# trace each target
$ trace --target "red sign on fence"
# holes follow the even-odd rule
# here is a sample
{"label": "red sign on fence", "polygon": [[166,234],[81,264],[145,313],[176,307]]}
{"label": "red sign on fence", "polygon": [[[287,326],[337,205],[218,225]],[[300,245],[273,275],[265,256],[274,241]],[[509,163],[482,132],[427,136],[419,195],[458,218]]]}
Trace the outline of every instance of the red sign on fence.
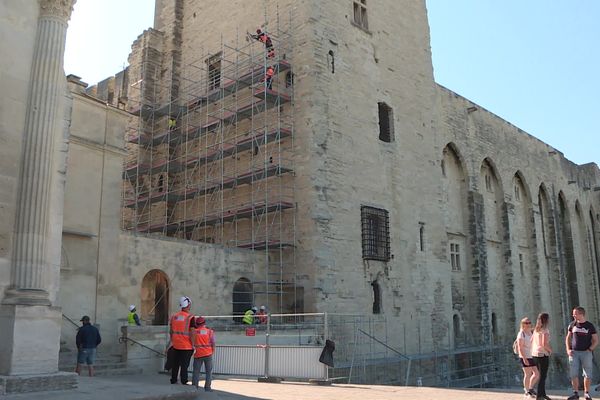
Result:
{"label": "red sign on fence", "polygon": [[254,328],[246,328],[245,332],[246,336],[255,336],[256,332],[256,329]]}

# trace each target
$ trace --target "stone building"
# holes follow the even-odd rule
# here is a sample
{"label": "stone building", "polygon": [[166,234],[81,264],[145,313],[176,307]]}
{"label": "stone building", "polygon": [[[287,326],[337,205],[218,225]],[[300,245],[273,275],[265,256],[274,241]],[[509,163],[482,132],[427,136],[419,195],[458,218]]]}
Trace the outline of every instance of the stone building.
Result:
{"label": "stone building", "polygon": [[[550,310],[558,326],[567,321],[572,305],[587,304],[591,319],[600,318],[598,292],[598,219],[600,175],[596,164],[577,165],[566,160],[560,152],[468,100],[434,82],[425,2],[278,2],[264,8],[242,2],[220,6],[199,1],[157,1],[154,28],[143,33],[133,46],[127,78],[136,85],[125,86],[129,110],[138,116],[128,140],[129,162],[125,168],[125,228],[141,235],[160,235],[250,249],[267,255],[264,266],[254,261],[243,277],[257,284],[260,276],[275,274],[273,292],[253,289],[253,296],[284,312],[325,311],[332,313],[382,313],[393,327],[417,326],[420,334],[392,344],[416,352],[456,346],[510,342],[521,316]],[[258,25],[272,36],[276,56],[264,58],[262,44],[246,38]],[[277,75],[271,91],[247,94],[260,87],[266,66],[273,65]],[[228,312],[236,277],[231,277],[218,309]],[[267,172],[272,159],[289,161],[272,177]],[[273,230],[260,231],[263,219],[279,221]],[[260,108],[270,95],[273,107]],[[294,207],[282,208],[285,195]],[[253,140],[255,145],[243,147],[243,140]],[[239,180],[254,173],[251,183]],[[168,128],[168,119],[176,121],[177,127]],[[268,143],[274,124],[277,135]],[[249,133],[260,130],[261,140]]]}
{"label": "stone building", "polygon": [[[180,295],[190,296],[200,313],[218,315],[238,313],[252,304],[267,304],[272,312],[317,312],[382,316],[390,333],[387,344],[408,354],[512,342],[519,318],[549,310],[555,323],[555,348],[561,349],[562,328],[574,304],[586,305],[591,321],[600,321],[599,277],[600,215],[600,171],[596,164],[577,165],[546,144],[434,81],[425,1],[340,0],[333,2],[280,0],[261,4],[243,1],[157,0],[154,25],[133,42],[128,69],[90,88],[72,76],[62,124],[70,135],[63,217],[61,192],[55,195],[48,256],[52,272],[46,277],[51,304],[63,308],[62,341],[70,344],[75,333],[71,321],[86,313],[102,327],[108,345],[116,345],[127,304],[136,304],[146,324],[164,324]],[[17,154],[23,129],[9,130],[3,113],[2,180],[0,250],[1,297],[12,287],[10,246],[17,201],[15,191]],[[266,57],[265,45],[249,36],[258,26],[272,37],[274,56]],[[28,68],[21,68],[19,102],[27,98]],[[264,77],[269,65],[275,69],[271,86]],[[65,174],[59,163],[53,170],[59,179]],[[57,160],[62,138],[56,135]],[[25,14],[35,18],[35,6]]]}

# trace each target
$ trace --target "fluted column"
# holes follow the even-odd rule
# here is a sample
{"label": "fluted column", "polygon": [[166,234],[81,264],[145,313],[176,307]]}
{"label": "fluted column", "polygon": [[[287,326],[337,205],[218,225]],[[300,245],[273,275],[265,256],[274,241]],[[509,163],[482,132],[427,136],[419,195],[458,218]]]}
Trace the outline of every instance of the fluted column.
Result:
{"label": "fluted column", "polygon": [[63,96],[65,81],[63,66],[64,50],[67,26],[75,0],[39,0],[40,10],[31,72],[21,157],[14,238],[13,243],[11,285],[5,296],[3,304],[50,304],[44,276],[47,267],[46,250],[50,204],[49,197],[54,137],[57,126],[57,112]]}

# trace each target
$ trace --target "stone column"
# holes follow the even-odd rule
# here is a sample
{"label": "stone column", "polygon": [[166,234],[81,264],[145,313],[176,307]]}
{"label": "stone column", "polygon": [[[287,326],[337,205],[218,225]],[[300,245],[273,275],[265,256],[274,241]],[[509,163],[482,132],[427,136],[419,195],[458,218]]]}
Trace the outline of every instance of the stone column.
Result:
{"label": "stone column", "polygon": [[[21,154],[12,254],[11,285],[7,291],[0,307],[0,384],[6,388],[23,386],[22,390],[35,390],[36,384],[22,384],[23,378],[6,383],[10,376],[27,376],[35,381],[36,376],[50,383],[68,381],[70,385],[74,379],[58,373],[58,355],[60,342],[61,318],[60,309],[50,304],[46,274],[52,273],[47,260],[47,244],[49,235],[50,195],[53,171],[52,162],[55,138],[62,118],[66,86],[63,63],[67,26],[75,0],[38,0],[39,13],[31,67]],[[45,385],[39,385],[39,390],[44,390]]]}
{"label": "stone column", "polygon": [[65,86],[63,64],[67,24],[75,0],[40,0],[40,14],[38,22],[35,47],[33,56],[23,141],[14,238],[13,243],[13,258],[10,288],[5,295],[4,304],[50,305],[44,279],[46,263],[46,244],[48,235],[49,207],[52,159],[54,138],[57,125],[57,113]]}

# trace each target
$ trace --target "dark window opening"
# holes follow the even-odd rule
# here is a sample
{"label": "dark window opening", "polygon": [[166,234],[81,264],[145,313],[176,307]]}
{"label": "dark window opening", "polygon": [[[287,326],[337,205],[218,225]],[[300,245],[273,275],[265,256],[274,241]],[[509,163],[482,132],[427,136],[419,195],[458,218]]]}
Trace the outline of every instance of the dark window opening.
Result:
{"label": "dark window opening", "polygon": [[460,338],[460,320],[458,315],[454,313],[453,318],[453,323],[454,339],[457,340]]}
{"label": "dark window opening", "polygon": [[294,82],[294,75],[292,72],[288,71],[286,74],[285,78],[285,82],[286,88],[293,86]]}
{"label": "dark window opening", "polygon": [[379,139],[384,142],[391,143],[394,139],[393,116],[393,112],[392,108],[383,102],[378,102],[379,128]]}
{"label": "dark window opening", "polygon": [[353,4],[353,9],[354,23],[363,29],[368,30],[368,22],[367,15],[366,0],[355,0]]}
{"label": "dark window opening", "polygon": [[253,305],[253,286],[250,280],[246,278],[240,278],[234,285],[233,289],[232,298],[232,309],[234,317],[234,321],[241,323],[242,321],[242,317],[246,311],[250,309]]}
{"label": "dark window opening", "polygon": [[425,225],[421,224],[419,230],[419,237],[420,251],[424,251],[425,247],[424,240],[424,226]]}
{"label": "dark window opening", "polygon": [[371,284],[373,291],[373,314],[380,314],[381,312],[381,291],[379,283],[377,281],[373,281]]}
{"label": "dark window opening", "polygon": [[208,72],[208,89],[212,90],[216,89],[220,87],[221,79],[221,55],[220,53],[211,57],[207,60]]}
{"label": "dark window opening", "polygon": [[334,74],[335,72],[335,58],[334,53],[331,49],[328,53],[328,61],[331,67],[331,73]]}
{"label": "dark window opening", "polygon": [[164,175],[161,174],[158,179],[158,191],[159,193],[163,193],[164,191]]}
{"label": "dark window opening", "polygon": [[492,337],[493,343],[498,343],[497,334],[497,317],[495,313],[492,313]]}
{"label": "dark window opening", "polygon": [[387,210],[365,206],[361,206],[362,251],[363,259],[369,259],[383,261],[390,261],[390,243],[389,220],[389,214]]}

